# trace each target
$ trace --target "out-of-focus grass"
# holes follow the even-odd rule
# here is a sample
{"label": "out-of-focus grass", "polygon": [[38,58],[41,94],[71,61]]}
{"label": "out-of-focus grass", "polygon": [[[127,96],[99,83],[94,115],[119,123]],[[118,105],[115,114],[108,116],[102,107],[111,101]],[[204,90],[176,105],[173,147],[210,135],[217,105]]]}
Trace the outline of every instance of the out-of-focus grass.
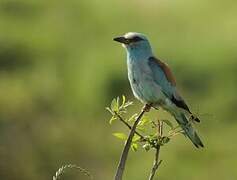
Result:
{"label": "out-of-focus grass", "polygon": [[[113,97],[123,94],[133,99],[127,79],[126,70],[125,53],[123,49],[111,40],[115,36],[130,31],[139,31],[148,35],[157,55],[171,66],[176,75],[180,90],[193,110],[200,113],[202,122],[198,128],[207,148],[203,150],[197,150],[183,137],[179,137],[160,152],[164,162],[161,167],[159,176],[163,179],[217,179],[236,179],[235,163],[237,162],[235,136],[237,128],[236,123],[235,108],[237,104],[236,91],[237,87],[236,82],[237,68],[236,55],[237,43],[236,2],[232,1],[197,0],[191,1],[176,0],[172,1],[111,1],[107,0],[99,1],[29,1],[3,0],[0,4],[0,157],[0,179],[48,179],[53,175],[57,168],[64,164],[74,163],[91,170],[97,179],[112,179],[122,147],[121,143],[114,138],[110,133],[125,128],[119,124],[111,128],[106,120],[109,116],[104,109]],[[129,179],[142,180],[146,178],[152,163],[152,153],[139,152],[130,154],[125,177]],[[135,101],[136,105],[130,111],[137,112],[141,106],[139,102]],[[165,117],[168,115],[161,111],[160,116]],[[153,111],[152,116],[156,117],[157,113]],[[76,173],[70,176],[75,179]]]}

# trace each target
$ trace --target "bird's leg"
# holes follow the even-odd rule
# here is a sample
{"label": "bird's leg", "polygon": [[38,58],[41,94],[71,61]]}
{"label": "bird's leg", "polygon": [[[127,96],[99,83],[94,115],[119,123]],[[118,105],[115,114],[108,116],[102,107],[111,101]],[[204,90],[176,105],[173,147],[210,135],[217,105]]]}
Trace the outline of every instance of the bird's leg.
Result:
{"label": "bird's leg", "polygon": [[143,111],[148,112],[149,112],[152,106],[151,102],[150,104],[145,104],[144,108],[143,106]]}

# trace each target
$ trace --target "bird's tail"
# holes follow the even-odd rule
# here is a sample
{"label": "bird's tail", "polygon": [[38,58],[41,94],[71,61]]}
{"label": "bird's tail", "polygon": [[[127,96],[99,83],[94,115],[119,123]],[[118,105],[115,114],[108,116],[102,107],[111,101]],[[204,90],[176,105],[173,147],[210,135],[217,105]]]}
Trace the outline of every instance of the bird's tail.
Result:
{"label": "bird's tail", "polygon": [[178,123],[184,131],[187,136],[197,148],[201,147],[205,147],[204,146],[201,140],[196,132],[192,126],[190,121],[187,118],[184,113],[179,113],[177,116],[177,114],[174,116]]}

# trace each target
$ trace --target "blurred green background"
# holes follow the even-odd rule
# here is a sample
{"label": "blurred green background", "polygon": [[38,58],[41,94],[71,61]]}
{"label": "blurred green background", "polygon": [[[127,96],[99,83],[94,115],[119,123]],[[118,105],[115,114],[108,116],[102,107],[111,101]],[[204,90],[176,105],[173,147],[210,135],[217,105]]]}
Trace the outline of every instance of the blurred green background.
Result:
{"label": "blurred green background", "polygon": [[[236,139],[237,125],[236,116],[237,98],[236,94],[237,86],[237,1],[229,0],[190,0],[135,0],[127,1],[95,0],[91,1],[83,0],[72,1],[0,0],[0,180],[38,180],[51,179],[56,170],[64,164],[74,163],[89,170],[94,175],[95,179],[108,180],[113,178],[123,143],[112,136],[112,132],[124,131],[125,127],[119,123],[110,126],[108,122],[110,115],[104,109],[109,104],[113,97],[124,94],[136,104],[130,109],[132,114],[139,111],[142,105],[133,97],[128,83],[124,48],[111,40],[115,36],[130,31],[142,32],[150,38],[155,54],[168,63],[176,75],[179,88],[192,110],[199,115],[202,122],[197,128],[206,146],[204,150],[196,150],[188,140],[182,136],[178,137],[161,150],[161,156],[164,161],[160,169],[158,179],[167,180],[207,180],[211,179],[220,180],[224,179],[228,180],[237,179],[237,148]],[[147,179],[153,160],[153,151],[147,153],[142,150],[130,152],[124,179],[131,180],[142,180]],[[63,179],[87,179],[77,172],[71,171],[66,174]],[[151,116],[157,116],[157,112],[152,111]],[[160,111],[160,116],[168,116]]]}

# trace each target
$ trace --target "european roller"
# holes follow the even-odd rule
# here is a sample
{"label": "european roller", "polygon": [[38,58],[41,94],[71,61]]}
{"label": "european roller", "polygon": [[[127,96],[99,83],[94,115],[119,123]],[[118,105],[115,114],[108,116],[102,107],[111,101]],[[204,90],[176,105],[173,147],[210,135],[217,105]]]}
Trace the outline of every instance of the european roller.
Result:
{"label": "european roller", "polygon": [[146,36],[140,33],[133,32],[129,32],[122,36],[114,38],[114,42],[115,41],[122,43],[125,48],[127,52],[127,60],[128,76],[129,80],[134,96],[142,102],[146,104],[150,104],[153,108],[157,109],[160,107],[171,114],[176,120],[183,130],[185,135],[189,138],[196,147],[204,147],[203,143],[192,126],[190,120],[192,119],[199,122],[199,119],[192,114],[189,108],[182,97],[178,91],[176,86],[176,82],[175,78],[167,64],[163,62],[159,59],[154,56],[151,46]]}

